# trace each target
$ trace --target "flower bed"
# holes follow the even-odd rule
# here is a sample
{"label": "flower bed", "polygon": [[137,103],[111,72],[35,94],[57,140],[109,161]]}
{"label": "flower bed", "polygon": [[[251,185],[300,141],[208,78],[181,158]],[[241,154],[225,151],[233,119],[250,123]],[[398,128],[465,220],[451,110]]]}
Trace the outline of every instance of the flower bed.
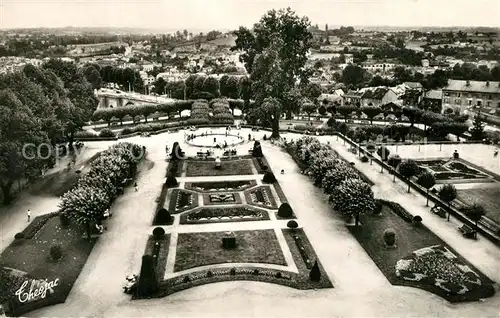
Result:
{"label": "flower bed", "polygon": [[229,191],[241,191],[256,185],[256,180],[242,180],[240,181],[231,181],[209,182],[196,182],[192,183],[188,182],[185,183],[185,188],[188,189],[198,191],[206,192]]}
{"label": "flower bed", "polygon": [[237,206],[239,207],[215,208],[202,208],[198,210],[181,215],[180,224],[193,224],[208,223],[231,222],[251,221],[266,220],[270,220],[267,211],[257,209],[247,206]]}
{"label": "flower bed", "polygon": [[381,202],[382,204],[386,206],[408,223],[412,223],[413,221],[413,215],[410,213],[405,209],[398,203],[391,201],[381,199],[377,199],[377,201]]}
{"label": "flower bed", "polygon": [[203,199],[204,205],[214,205],[235,204],[240,204],[242,203],[240,195],[237,193],[223,193],[217,192],[219,193],[203,193]]}
{"label": "flower bed", "polygon": [[444,180],[463,179],[475,179],[486,178],[486,176],[484,175],[480,175],[468,174],[456,172],[440,172],[435,174],[435,179],[438,180]]}
{"label": "flower bed", "polygon": [[250,190],[245,191],[245,197],[248,204],[271,209],[277,209],[277,206],[271,190],[269,186],[260,186]]}
{"label": "flower bed", "polygon": [[[434,286],[441,289],[449,298],[459,300],[467,297],[464,295],[472,293],[479,298],[492,296],[494,292],[493,286],[489,284],[483,287],[481,277],[468,266],[460,261],[455,254],[445,247],[441,245],[436,245],[416,250],[410,255],[402,259],[396,263],[396,275],[405,280],[413,282],[424,282],[430,286]],[[467,298],[471,297],[470,294]]]}
{"label": "flower bed", "polygon": [[27,239],[32,239],[44,226],[49,220],[50,219],[58,215],[60,213],[56,212],[52,212],[54,213],[51,213],[36,217],[22,232],[24,234],[24,238]]}
{"label": "flower bed", "polygon": [[180,189],[174,189],[171,193],[170,197],[169,208],[169,213],[180,213],[194,208],[198,206],[198,197],[197,193],[184,190]]}
{"label": "flower bed", "polygon": [[466,174],[475,174],[480,175],[482,174],[478,171],[474,169],[470,168],[464,164],[460,162],[455,161],[448,164],[447,167],[456,172],[458,172]]}

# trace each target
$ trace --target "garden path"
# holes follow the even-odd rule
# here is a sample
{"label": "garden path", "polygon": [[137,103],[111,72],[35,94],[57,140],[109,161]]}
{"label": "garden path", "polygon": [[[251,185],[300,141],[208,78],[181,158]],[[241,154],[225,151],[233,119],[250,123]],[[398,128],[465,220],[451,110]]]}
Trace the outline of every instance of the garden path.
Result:
{"label": "garden path", "polygon": [[[187,317],[328,317],[336,316],[353,317],[411,317],[418,316],[435,317],[439,316],[488,317],[498,316],[500,305],[500,295],[481,302],[462,304],[451,304],[432,294],[418,289],[391,286],[366,253],[345,227],[343,220],[332,212],[324,195],[300,171],[289,155],[277,147],[263,142],[263,150],[273,171],[285,170],[285,174],[276,176],[317,253],[335,288],[315,291],[302,291],[276,285],[254,282],[228,282],[206,285],[186,290],[161,299],[132,301],[120,291],[125,275],[138,271],[146,239],[144,233],[149,232],[154,209],[154,199],[159,193],[159,186],[164,179],[165,141],[170,144],[183,135],[177,134],[163,134],[146,138],[135,137],[126,140],[151,146],[150,158],[155,162],[155,167],[139,177],[139,192],[127,191],[114,205],[115,215],[110,223],[110,228],[98,242],[65,304],[45,308],[28,314],[30,316],[51,316],[148,317],[169,315]],[[365,164],[364,172],[375,181],[379,182],[378,191],[393,200],[403,201],[402,205],[424,216],[424,222],[454,248],[493,279],[499,281],[498,277],[499,251],[482,238],[477,241],[467,241],[458,235],[455,226],[429,216],[425,217],[424,199],[413,194],[404,194],[404,185],[394,192],[392,180],[387,174],[381,175],[376,165]],[[257,140],[269,132],[256,133],[244,129],[242,133],[255,133]],[[252,145],[248,143],[236,148],[248,150]],[[297,139],[300,135],[284,134],[288,137]],[[333,145],[340,149],[343,145]]]}

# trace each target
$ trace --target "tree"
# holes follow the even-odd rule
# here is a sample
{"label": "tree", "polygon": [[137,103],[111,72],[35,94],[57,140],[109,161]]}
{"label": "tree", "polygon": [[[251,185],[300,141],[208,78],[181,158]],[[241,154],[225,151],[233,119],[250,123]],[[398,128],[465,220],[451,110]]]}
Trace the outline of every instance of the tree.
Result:
{"label": "tree", "polygon": [[203,82],[202,91],[206,92],[210,94],[214,97],[218,97],[220,94],[220,89],[219,82],[216,78],[212,77],[207,77],[205,81]]}
{"label": "tree", "polygon": [[434,174],[429,171],[426,170],[423,172],[418,176],[417,183],[423,187],[427,190],[427,197],[426,206],[428,206],[429,198],[429,191],[436,183],[436,182]]}
{"label": "tree", "polygon": [[484,126],[485,126],[484,122],[480,116],[478,115],[477,115],[474,117],[473,126],[471,130],[471,139],[474,140],[482,140],[484,137]]}
{"label": "tree", "polygon": [[316,100],[323,92],[323,91],[320,85],[316,83],[308,83],[302,86],[301,93],[302,95],[312,101],[316,101]]}
{"label": "tree", "polygon": [[337,107],[336,108],[336,112],[340,114],[344,117],[345,121],[346,123],[347,121],[347,119],[350,118],[351,114],[358,108],[355,106],[339,106]]}
{"label": "tree", "polygon": [[253,96],[252,85],[252,80],[248,77],[245,76],[240,79],[239,84],[239,96],[243,99],[244,103],[242,111],[243,115],[245,111],[249,111],[250,109],[250,101]]}
{"label": "tree", "polygon": [[318,107],[308,99],[306,99],[303,101],[302,110],[308,114],[309,121],[311,118],[311,114],[317,111]]}
{"label": "tree", "polygon": [[287,106],[284,102],[286,93],[293,88],[298,79],[304,83],[308,82],[304,66],[307,61],[307,54],[311,46],[312,35],[308,30],[310,23],[306,17],[300,18],[289,8],[285,10],[269,10],[254,27],[253,32],[241,27],[236,33],[237,37],[236,44],[232,50],[243,50],[242,58],[253,81],[252,89],[255,95],[257,105],[262,105],[265,99],[271,97],[277,99],[279,103],[275,103],[275,106],[280,105],[279,109],[274,109],[279,116],[274,119],[272,137],[279,137],[279,127],[279,117]]}
{"label": "tree", "polygon": [[279,120],[281,116],[282,107],[280,102],[278,99],[269,97],[264,100],[261,107],[259,107],[258,113],[260,118],[263,122],[265,126],[270,126],[272,130],[271,138],[279,138]]}
{"label": "tree", "polygon": [[357,227],[359,223],[360,214],[371,213],[375,208],[375,202],[373,192],[368,184],[358,179],[345,179],[339,186],[335,187],[329,199],[330,203],[333,205],[334,209],[346,216],[355,216],[355,226]]}
{"label": "tree", "polygon": [[477,239],[478,225],[478,223],[482,217],[486,214],[484,207],[476,203],[473,204],[465,209],[465,213],[468,218],[475,222],[475,234],[474,232],[475,239]]}
{"label": "tree", "polygon": [[102,82],[102,78],[98,69],[96,66],[91,64],[84,68],[84,71],[85,77],[90,84],[91,84],[93,89],[97,89],[101,88]]}
{"label": "tree", "polygon": [[381,113],[382,113],[382,109],[379,107],[369,106],[365,106],[367,107],[361,107],[361,112],[362,112],[370,119],[370,123],[373,124],[373,121],[374,117],[375,117]]}
{"label": "tree", "polygon": [[403,110],[403,115],[404,115],[409,118],[410,124],[412,126],[412,128],[415,122],[419,122],[423,112],[421,109],[417,108],[408,107],[404,107]]}
{"label": "tree", "polygon": [[417,163],[413,160],[405,160],[399,164],[398,169],[400,174],[407,179],[408,185],[408,194],[410,191],[410,180],[411,178],[419,173],[420,169]]}
{"label": "tree", "polygon": [[[452,184],[446,184],[438,191],[438,196],[450,206],[452,201],[457,197],[457,191],[454,185]],[[449,222],[450,215],[448,212],[448,220]]]}
{"label": "tree", "polygon": [[322,183],[321,185],[325,194],[330,195],[333,193],[335,188],[341,184],[344,180],[353,179],[359,179],[359,175],[353,168],[343,161],[337,158],[336,163],[334,168],[327,171],[322,178]]}
{"label": "tree", "polygon": [[360,86],[364,81],[365,76],[365,72],[361,67],[354,65],[347,65],[342,72],[342,82],[346,85]]}
{"label": "tree", "polygon": [[284,97],[284,103],[287,105],[286,110],[286,119],[290,120],[291,118],[292,120],[292,114],[294,113],[298,113],[301,109],[303,105],[303,98],[301,93],[299,89],[297,88],[293,88],[286,93]]}
{"label": "tree", "polygon": [[[12,90],[3,88],[0,92],[0,186],[2,191],[4,203],[10,203],[12,199],[11,190],[13,183],[21,178],[26,177],[30,180],[39,175],[43,165],[47,164],[51,152],[45,153],[37,154],[37,147],[43,143],[48,143],[48,139],[46,134],[42,129],[40,122],[33,114],[29,107],[23,104]],[[49,155],[43,160],[41,155]]]}

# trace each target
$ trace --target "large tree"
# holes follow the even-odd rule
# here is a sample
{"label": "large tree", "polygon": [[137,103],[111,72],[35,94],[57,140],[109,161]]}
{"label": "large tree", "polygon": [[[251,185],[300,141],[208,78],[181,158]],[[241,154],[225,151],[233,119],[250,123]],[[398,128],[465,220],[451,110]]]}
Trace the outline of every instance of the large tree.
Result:
{"label": "large tree", "polygon": [[46,134],[42,129],[39,119],[36,118],[30,108],[22,103],[13,91],[9,89],[2,89],[0,92],[0,185],[3,195],[4,203],[10,203],[12,199],[11,194],[11,188],[15,181],[25,177],[31,179],[39,175],[43,165],[47,163],[49,153],[37,152],[37,149],[42,150],[44,148],[37,148],[43,143],[48,144],[48,139]]}
{"label": "large tree", "polygon": [[285,97],[288,91],[294,88],[297,81],[306,79],[304,66],[307,61],[307,54],[311,46],[312,35],[308,30],[310,23],[306,17],[300,18],[290,8],[277,11],[273,9],[264,15],[259,22],[254,25],[253,32],[241,27],[236,33],[237,37],[236,44],[232,49],[244,51],[241,57],[254,83],[253,88],[257,105],[261,105],[266,98],[270,97],[278,99],[281,108],[277,113],[278,117],[274,119],[272,137],[279,137],[279,118],[286,109]]}
{"label": "large tree", "polygon": [[359,222],[359,218],[361,214],[369,213],[373,212],[375,205],[374,195],[369,185],[358,179],[345,179],[339,186],[335,187],[329,199],[335,210],[336,210],[346,216],[355,216],[355,226],[358,226]]}

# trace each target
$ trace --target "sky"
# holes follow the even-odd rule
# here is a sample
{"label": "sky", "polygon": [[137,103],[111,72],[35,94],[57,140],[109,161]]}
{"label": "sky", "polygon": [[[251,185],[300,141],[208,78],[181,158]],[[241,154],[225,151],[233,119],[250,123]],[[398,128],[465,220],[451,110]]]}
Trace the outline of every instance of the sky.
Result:
{"label": "sky", "polygon": [[252,26],[267,10],[291,7],[298,15],[307,15],[313,24],[336,26],[483,26],[500,27],[500,0],[298,0],[292,1],[274,0],[94,0],[0,0],[0,29],[35,27],[117,27],[150,28],[166,30],[189,29],[201,30],[224,29],[234,29],[241,25]]}

